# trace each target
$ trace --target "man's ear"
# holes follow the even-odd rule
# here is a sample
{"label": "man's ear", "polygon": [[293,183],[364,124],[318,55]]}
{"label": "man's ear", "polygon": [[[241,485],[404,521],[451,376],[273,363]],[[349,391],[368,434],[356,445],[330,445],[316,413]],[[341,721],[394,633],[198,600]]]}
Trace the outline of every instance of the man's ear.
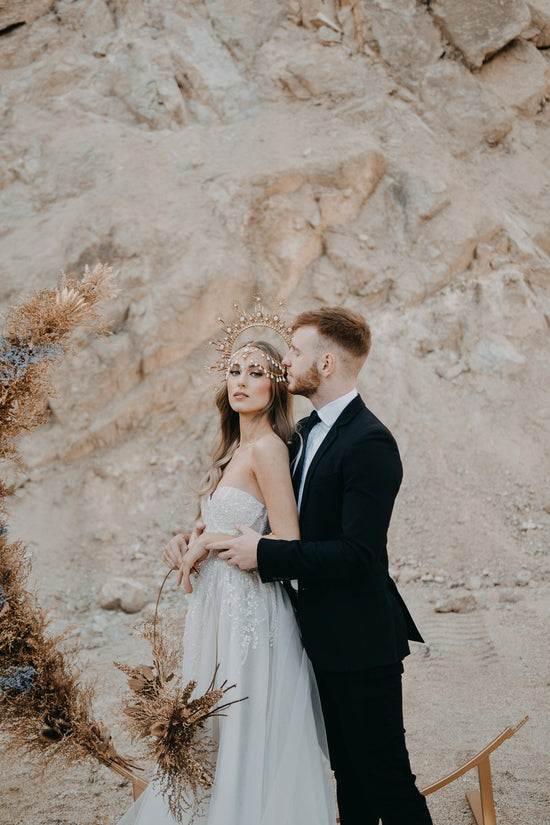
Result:
{"label": "man's ear", "polygon": [[320,368],[321,373],[327,378],[333,373],[336,366],[336,358],[332,353],[328,352],[322,356],[322,362]]}

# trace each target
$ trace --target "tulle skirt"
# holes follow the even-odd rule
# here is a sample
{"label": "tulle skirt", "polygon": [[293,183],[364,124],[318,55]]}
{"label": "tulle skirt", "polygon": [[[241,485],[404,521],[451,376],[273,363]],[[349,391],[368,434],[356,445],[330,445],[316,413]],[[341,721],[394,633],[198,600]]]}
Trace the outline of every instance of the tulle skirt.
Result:
{"label": "tulle skirt", "polygon": [[[333,785],[319,700],[311,665],[302,647],[296,622],[288,596],[279,583],[262,584],[256,572],[243,572],[211,556],[203,565],[189,604],[184,635],[183,679],[198,679],[197,696],[206,690],[213,676],[217,654],[220,666],[217,684],[226,679],[237,686],[226,695],[226,700],[249,697],[225,711],[227,716],[211,720],[209,733],[217,743],[214,785],[198,812],[183,812],[183,823],[197,825],[335,825],[336,819]],[[176,825],[156,784],[152,783],[120,821],[119,825]]]}

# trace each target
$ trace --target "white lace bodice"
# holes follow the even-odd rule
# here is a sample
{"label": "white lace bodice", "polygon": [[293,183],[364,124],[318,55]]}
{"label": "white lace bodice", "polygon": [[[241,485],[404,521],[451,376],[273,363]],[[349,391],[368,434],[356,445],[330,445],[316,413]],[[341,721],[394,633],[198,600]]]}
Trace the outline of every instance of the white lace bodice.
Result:
{"label": "white lace bodice", "polygon": [[[201,644],[200,634],[196,631],[214,611],[218,623],[229,627],[236,643],[240,646],[242,660],[246,657],[249,647],[255,648],[262,633],[267,629],[270,640],[274,637],[277,625],[276,595],[275,590],[279,585],[274,583],[263,584],[256,569],[244,571],[218,558],[218,554],[212,551],[205,561],[201,563],[199,576],[193,579],[193,592],[189,598],[184,643],[187,647],[188,660],[194,666],[193,655],[199,653]],[[246,525],[262,534],[269,532],[267,507],[250,494],[234,487],[220,485],[209,498],[203,501],[201,511],[208,532],[238,535],[236,524]]]}
{"label": "white lace bodice", "polygon": [[260,533],[265,534],[268,530],[267,507],[250,494],[238,488],[229,486],[218,486],[211,497],[205,499],[202,505],[202,518],[206,525],[206,532],[213,532],[234,535],[239,534],[235,527],[236,522],[250,527]]}

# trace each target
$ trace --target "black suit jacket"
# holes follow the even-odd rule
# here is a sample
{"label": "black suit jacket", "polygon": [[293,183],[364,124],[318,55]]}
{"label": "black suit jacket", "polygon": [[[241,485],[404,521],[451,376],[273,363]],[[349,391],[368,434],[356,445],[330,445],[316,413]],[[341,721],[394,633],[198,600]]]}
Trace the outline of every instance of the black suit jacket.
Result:
{"label": "black suit jacket", "polygon": [[330,430],[315,455],[308,471],[303,492],[300,515],[301,539],[293,541],[261,539],[258,546],[258,570],[263,581],[299,579],[297,613],[305,649],[316,668],[334,671],[351,671],[383,666],[398,662],[409,653],[408,639],[423,641],[388,571],[387,533],[394,502],[402,479],[402,466],[396,442],[390,432],[367,408],[358,395],[344,410]]}

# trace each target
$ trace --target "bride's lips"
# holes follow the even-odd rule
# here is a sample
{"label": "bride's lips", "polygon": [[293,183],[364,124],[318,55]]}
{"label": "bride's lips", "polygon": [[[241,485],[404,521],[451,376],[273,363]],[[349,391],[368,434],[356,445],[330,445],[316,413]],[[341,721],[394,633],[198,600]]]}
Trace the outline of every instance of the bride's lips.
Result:
{"label": "bride's lips", "polygon": [[249,396],[243,393],[234,393],[233,396],[234,400],[235,399],[247,398]]}

